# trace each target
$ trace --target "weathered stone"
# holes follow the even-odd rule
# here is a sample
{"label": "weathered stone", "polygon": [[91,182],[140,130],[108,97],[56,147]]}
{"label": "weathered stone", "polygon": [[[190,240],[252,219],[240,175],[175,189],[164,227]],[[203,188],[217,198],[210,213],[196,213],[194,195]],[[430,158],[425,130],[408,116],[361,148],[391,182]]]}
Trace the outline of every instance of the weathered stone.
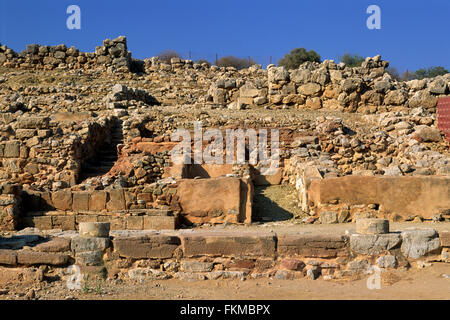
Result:
{"label": "weathered stone", "polygon": [[298,271],[302,271],[305,266],[305,264],[303,261],[295,259],[283,259],[281,263],[281,265],[284,269]]}
{"label": "weathered stone", "polygon": [[0,249],[0,265],[2,265],[15,266],[17,263],[17,254],[15,250],[10,250]]}
{"label": "weathered stone", "polygon": [[234,256],[238,257],[243,256],[273,256],[275,253],[275,235],[268,233],[245,232],[240,234],[225,232],[199,232],[197,233],[180,235],[181,238],[184,255],[189,257],[205,255],[218,256]]}
{"label": "weathered stone", "polygon": [[338,217],[336,212],[329,212],[325,211],[320,213],[320,217],[319,219],[322,224],[333,224],[338,222]]}
{"label": "weathered stone", "polygon": [[417,259],[430,253],[433,253],[440,248],[440,241],[436,230],[429,228],[419,229],[412,228],[404,230],[401,234],[403,240],[401,248],[402,253],[407,257]]}
{"label": "weathered stone", "polygon": [[62,211],[67,211],[72,209],[72,192],[69,190],[61,190],[54,192],[52,195],[52,202],[55,208]]}
{"label": "weathered stone", "polygon": [[376,261],[378,267],[383,268],[393,268],[397,267],[397,258],[393,255],[386,255],[379,257]]}
{"label": "weathered stone", "polygon": [[74,230],[76,229],[75,224],[75,216],[52,216],[52,224],[53,228],[58,228],[64,230]]}
{"label": "weathered stone", "polygon": [[50,265],[59,266],[66,265],[69,260],[69,255],[60,253],[35,252],[31,251],[23,250],[17,251],[17,260],[18,264],[23,265]]}
{"label": "weathered stone", "polygon": [[81,237],[85,237],[87,238],[92,237],[109,238],[110,228],[110,223],[100,222],[84,222],[79,224],[79,234]]}
{"label": "weathered stone", "polygon": [[199,281],[206,280],[206,276],[204,274],[187,272],[178,272],[174,274],[174,278],[177,279],[184,281]]}
{"label": "weathered stone", "polygon": [[74,192],[73,195],[73,199],[72,210],[76,212],[85,211],[89,211],[89,193],[87,192]]}
{"label": "weathered stone", "polygon": [[188,272],[207,272],[212,271],[213,267],[213,263],[208,262],[190,261],[182,261],[181,264],[183,271]]}
{"label": "weathered stone", "polygon": [[356,222],[356,232],[360,234],[382,234],[389,233],[389,220],[385,219],[365,218],[367,219],[357,219]]}
{"label": "weathered stone", "polygon": [[69,251],[70,249],[70,240],[65,238],[57,237],[51,239],[50,240],[39,244],[33,247],[34,252],[35,251],[44,252],[62,252]]}
{"label": "weathered stone", "polygon": [[71,250],[75,252],[76,253],[90,251],[103,251],[110,246],[110,240],[107,238],[93,237],[87,238],[78,236],[71,239]]}
{"label": "weathered stone", "polygon": [[300,94],[307,96],[313,96],[317,94],[321,91],[321,87],[319,84],[313,83],[307,83],[303,85],[302,85],[297,88],[297,92]]}
{"label": "weathered stone", "polygon": [[430,127],[425,125],[421,125],[421,126],[416,127],[415,132],[424,142],[437,142],[441,141],[441,133],[439,129]]}
{"label": "weathered stone", "polygon": [[89,203],[89,211],[101,211],[105,209],[106,208],[106,204],[108,193],[105,191],[95,191],[90,194]]}
{"label": "weathered stone", "polygon": [[394,233],[386,234],[377,234],[373,235],[367,234],[352,234],[350,237],[350,246],[351,250],[359,254],[374,255],[386,252],[397,247],[401,242],[401,238],[400,234]]}
{"label": "weathered stone", "polygon": [[331,258],[341,256],[346,256],[346,237],[339,235],[319,235],[297,234],[286,234],[278,237],[277,250],[278,254],[285,256],[297,256],[306,257],[327,258]]}
{"label": "weathered stone", "polygon": [[124,210],[126,209],[125,205],[125,201],[124,190],[122,189],[113,189],[109,191],[109,200],[106,204],[106,207],[108,211],[115,211]]}
{"label": "weathered stone", "polygon": [[113,245],[116,252],[122,257],[138,259],[159,258],[170,258],[173,256],[175,249],[180,245],[180,239],[174,236],[158,235],[148,235],[145,236],[117,238],[113,240]]}
{"label": "weathered stone", "polygon": [[169,275],[162,271],[149,268],[135,268],[128,271],[128,275],[130,279],[143,281],[144,280],[163,280],[168,279],[171,277]]}
{"label": "weathered stone", "polygon": [[103,251],[87,251],[83,252],[77,252],[75,255],[75,259],[77,264],[87,266],[97,266],[102,265],[103,261]]}
{"label": "weathered stone", "polygon": [[143,216],[143,230],[175,230],[176,228],[176,217],[174,216]]}
{"label": "weathered stone", "polygon": [[442,248],[443,247],[450,247],[450,231],[440,231],[439,234],[439,236]]}

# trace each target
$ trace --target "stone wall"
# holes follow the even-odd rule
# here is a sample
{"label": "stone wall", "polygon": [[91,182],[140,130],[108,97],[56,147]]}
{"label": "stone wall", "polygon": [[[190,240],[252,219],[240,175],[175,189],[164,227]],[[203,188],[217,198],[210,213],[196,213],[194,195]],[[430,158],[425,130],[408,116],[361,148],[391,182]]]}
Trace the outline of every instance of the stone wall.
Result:
{"label": "stone wall", "polygon": [[38,190],[56,190],[76,185],[78,180],[83,161],[87,159],[97,152],[98,148],[107,141],[111,129],[113,118],[105,117],[83,121],[56,121],[47,116],[31,116],[25,115],[18,118],[8,117],[5,113],[3,119],[0,119],[1,129],[0,154],[0,180],[5,180],[30,186]]}
{"label": "stone wall", "polygon": [[327,109],[354,112],[371,113],[391,111],[404,107],[411,108],[420,107],[435,112],[438,97],[449,93],[450,76],[447,75],[429,79],[400,82],[392,79],[385,69],[390,64],[386,61],[382,61],[380,55],[373,58],[368,57],[360,67],[350,68],[342,64],[336,64],[330,60],[325,60],[322,64],[306,62],[297,69],[289,71],[282,67],[268,66],[268,81],[269,85],[268,96],[270,102],[277,105],[292,105],[314,109]]}
{"label": "stone wall", "polygon": [[398,221],[412,220],[416,218],[432,220],[436,216],[446,214],[450,208],[450,177],[446,176],[441,177],[435,176],[431,177],[378,177],[348,176],[344,177],[312,180],[307,188],[307,196],[308,206],[311,210],[310,214],[319,216],[324,220],[329,218],[328,223],[342,222],[362,218],[377,217]]}
{"label": "stone wall", "polygon": [[15,230],[19,227],[20,223],[20,218],[22,211],[21,186],[15,184],[5,183],[0,185],[0,231],[11,231]]}
{"label": "stone wall", "polygon": [[30,44],[24,51],[17,53],[5,46],[0,46],[0,66],[11,68],[34,69],[52,70],[56,68],[63,69],[93,69],[97,68],[114,71],[115,70],[129,71],[132,63],[131,54],[127,49],[127,42],[126,37],[122,36],[112,40],[108,39],[103,41],[103,46],[98,46],[94,53],[89,53],[81,52],[77,49],[73,47],[68,48],[64,44],[56,46],[42,46],[35,44]]}
{"label": "stone wall", "polygon": [[[326,280],[369,275],[375,266],[382,272],[398,268],[424,267],[435,261],[449,262],[449,232],[438,232],[430,227],[423,229],[406,229],[400,232],[371,234],[353,233],[346,235],[283,233],[245,231],[241,232],[218,231],[170,232],[157,233],[153,231],[136,232],[122,231],[112,231],[110,237],[103,235],[78,234],[67,232],[55,237],[40,233],[0,239],[0,266],[2,275],[8,275],[12,272],[34,271],[31,280],[36,279],[42,281],[55,270],[74,264],[80,267],[82,273],[94,273],[113,278],[139,280],[163,280],[172,278],[191,281],[223,279],[256,279],[261,278],[294,279],[306,277],[313,279],[321,277]],[[49,266],[43,272],[38,278],[37,268],[41,265]],[[59,279],[65,281],[65,277]]]}

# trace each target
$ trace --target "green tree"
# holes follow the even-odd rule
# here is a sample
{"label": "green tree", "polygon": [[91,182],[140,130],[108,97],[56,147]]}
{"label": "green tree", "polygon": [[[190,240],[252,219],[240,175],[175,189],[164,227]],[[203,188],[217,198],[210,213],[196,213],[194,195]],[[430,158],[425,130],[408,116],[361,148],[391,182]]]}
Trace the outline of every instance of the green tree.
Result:
{"label": "green tree", "polygon": [[312,50],[308,51],[304,48],[297,48],[292,50],[291,50],[289,54],[286,54],[283,58],[278,61],[278,65],[284,67],[288,69],[295,69],[305,62],[309,61],[314,62],[321,62],[321,58],[319,54]]}
{"label": "green tree", "polygon": [[362,62],[366,61],[365,60],[365,58],[356,54],[345,53],[344,55],[338,57],[339,61],[345,63],[347,66],[352,67],[357,67],[361,66]]}
{"label": "green tree", "polygon": [[428,70],[428,76],[431,77],[435,77],[440,75],[444,75],[450,72],[442,66],[436,66],[434,67],[430,67]]}
{"label": "green tree", "polygon": [[449,71],[445,68],[441,66],[435,66],[431,67],[427,68],[429,69],[421,68],[417,70],[413,73],[411,75],[411,79],[419,79],[430,78],[449,73]]}
{"label": "green tree", "polygon": [[225,56],[227,57],[223,57],[216,62],[216,65],[220,67],[234,67],[237,69],[242,69],[250,67],[252,65],[256,64],[256,63],[253,59],[249,58],[248,59],[244,58],[240,58],[233,56]]}

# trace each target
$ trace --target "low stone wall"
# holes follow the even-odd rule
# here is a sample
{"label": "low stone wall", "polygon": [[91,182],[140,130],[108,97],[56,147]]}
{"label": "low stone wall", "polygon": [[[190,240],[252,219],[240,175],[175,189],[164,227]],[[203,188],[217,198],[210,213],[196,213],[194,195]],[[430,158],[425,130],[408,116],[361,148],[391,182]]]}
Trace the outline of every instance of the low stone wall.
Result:
{"label": "low stone wall", "polygon": [[103,41],[103,46],[97,47],[94,53],[89,53],[81,52],[77,49],[73,47],[69,48],[64,44],[56,46],[43,46],[35,44],[31,44],[27,46],[26,50],[18,53],[4,46],[0,46],[0,66],[11,68],[36,69],[51,70],[56,68],[63,69],[93,69],[98,68],[129,71],[132,63],[131,54],[127,49],[127,42],[126,37],[121,36],[113,40],[107,39]]}
{"label": "low stone wall", "polygon": [[450,209],[450,176],[422,176],[400,177],[350,176],[312,180],[307,190],[307,197],[308,205],[311,209],[311,214],[320,216],[325,212],[331,216],[330,212],[334,212],[336,218],[330,219],[336,223],[340,216],[345,215],[346,217],[343,221],[366,215],[370,215],[374,217],[387,218],[394,221],[411,220],[417,217],[425,219],[432,219],[434,215],[445,213]]}
{"label": "low stone wall", "polygon": [[[190,225],[194,223],[251,223],[253,192],[253,183],[248,179],[243,179],[236,177],[218,177],[209,179],[184,179],[163,181],[136,188],[124,188],[100,190],[76,191],[69,189],[60,190],[53,192],[24,189],[22,196],[24,200],[24,207],[20,214],[21,226],[26,227],[37,227],[45,230],[55,228],[60,228],[64,230],[74,230],[79,222],[92,221],[106,222],[113,220],[113,230],[130,229],[134,230],[151,229],[175,229],[180,224]],[[156,218],[155,216],[171,216],[166,218],[162,217]]]}
{"label": "low stone wall", "polygon": [[[110,237],[92,236],[73,233],[66,233],[59,237],[51,237],[43,235],[25,235],[0,239],[0,274],[9,275],[27,270],[32,274],[31,279],[45,280],[45,272],[75,264],[81,268],[81,273],[90,272],[107,275],[112,278],[122,278],[138,280],[160,280],[174,278],[184,280],[229,279],[252,279],[266,277],[273,277],[277,279],[295,279],[303,277],[329,279],[368,274],[377,266],[381,271],[397,268],[423,267],[434,261],[449,262],[450,235],[448,231],[437,233],[433,228],[409,229],[398,232],[379,234],[364,234],[336,235],[299,233],[277,234],[269,232],[254,232],[206,231],[159,233],[152,231],[138,232],[120,231],[112,232]],[[48,265],[50,269],[36,268],[41,265]]]}

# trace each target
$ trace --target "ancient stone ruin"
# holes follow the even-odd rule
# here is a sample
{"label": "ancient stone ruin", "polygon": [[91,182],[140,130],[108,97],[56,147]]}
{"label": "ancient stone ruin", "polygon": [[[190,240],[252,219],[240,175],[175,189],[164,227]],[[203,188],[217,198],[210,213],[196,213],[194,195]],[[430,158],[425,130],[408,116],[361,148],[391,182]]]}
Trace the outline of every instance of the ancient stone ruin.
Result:
{"label": "ancient stone ruin", "polygon": [[[385,269],[406,266],[425,256],[448,263],[449,233],[428,228],[389,232],[389,222],[450,221],[450,165],[448,132],[443,132],[439,122],[448,119],[440,102],[450,95],[450,74],[429,79],[398,82],[385,71],[389,64],[378,56],[366,59],[362,66],[353,68],[327,60],[321,63],[305,63],[293,71],[272,65],[264,69],[257,65],[241,70],[230,67],[219,67],[176,58],[165,64],[156,57],[142,61],[131,57],[125,36],[104,42],[90,54],[72,47],[31,45],[19,53],[0,45],[0,228],[6,238],[0,238],[0,264],[5,272],[19,269],[24,280],[43,273],[39,265],[63,267],[73,264],[105,270],[111,277],[203,279],[259,277],[271,276],[288,279],[304,276],[340,277],[353,272],[366,272],[371,263]],[[256,130],[258,140],[268,130],[267,154],[274,154],[273,129],[279,136],[276,170],[266,172],[260,162],[248,163],[252,152],[249,135],[244,142],[246,163],[174,163],[171,152],[178,143],[171,136],[179,129],[186,129],[195,150],[196,121],[202,124],[201,135],[214,128],[225,138],[228,130]],[[254,210],[256,193],[272,186],[293,186],[295,206],[303,213],[286,219],[298,229],[292,233],[244,230],[272,220],[270,215],[261,220]],[[308,224],[333,224],[356,222],[356,233],[320,235],[302,233],[302,226]],[[239,233],[209,227],[245,226]],[[199,152],[205,153],[210,141],[202,139]],[[227,154],[224,143],[218,151]],[[192,161],[195,156],[193,151],[187,156]]]}

